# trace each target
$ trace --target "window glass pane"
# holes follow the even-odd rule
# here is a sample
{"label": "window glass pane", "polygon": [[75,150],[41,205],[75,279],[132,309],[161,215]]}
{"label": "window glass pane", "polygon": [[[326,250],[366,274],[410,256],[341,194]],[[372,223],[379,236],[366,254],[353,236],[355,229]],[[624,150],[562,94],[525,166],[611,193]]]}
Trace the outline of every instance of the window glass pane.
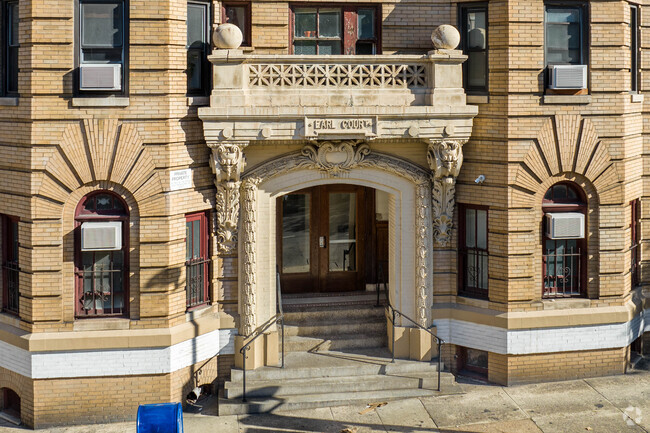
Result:
{"label": "window glass pane", "polygon": [[84,48],[82,55],[83,56],[82,61],[85,62],[91,62],[114,63],[121,62],[122,58],[122,52],[120,48],[114,49],[94,49]]}
{"label": "window glass pane", "polygon": [[477,277],[478,279],[476,261],[477,263],[477,254],[475,250],[470,250],[467,252],[466,279],[466,287],[477,287]]}
{"label": "window glass pane", "polygon": [[476,215],[475,210],[471,209],[466,209],[465,222],[465,228],[466,246],[472,248],[476,246],[476,234],[475,230],[476,224]]}
{"label": "window glass pane", "polygon": [[295,24],[294,37],[308,37],[315,38],[316,36],[317,25],[316,24],[316,9],[295,9]]}
{"label": "window glass pane", "polygon": [[17,46],[19,42],[19,25],[18,2],[10,2],[7,6],[7,11],[8,17],[7,21],[9,25],[8,38],[8,46]]}
{"label": "window glass pane", "polygon": [[341,33],[341,10],[321,9],[319,12],[319,37],[340,37]]}
{"label": "window glass pane", "polygon": [[191,260],[192,256],[192,223],[193,222],[190,221],[186,222],[186,261],[187,261]]}
{"label": "window glass pane", "polygon": [[471,49],[486,49],[486,15],[485,11],[471,11],[467,13],[467,46]]}
{"label": "window glass pane", "polygon": [[317,54],[316,49],[316,41],[296,41],[294,44],[294,50],[295,54],[300,55],[313,55]]}
{"label": "window glass pane", "polygon": [[113,265],[113,269],[122,269],[123,267],[124,252],[122,251],[113,251],[112,254]]}
{"label": "window glass pane", "polygon": [[480,368],[487,369],[488,367],[488,356],[487,352],[468,348],[467,351],[467,365]]}
{"label": "window glass pane", "polygon": [[187,51],[187,63],[188,85],[188,90],[200,90],[202,87],[202,66],[203,50],[192,49]]}
{"label": "window glass pane", "polygon": [[18,92],[18,47],[11,47],[7,49],[7,92],[14,93]]}
{"label": "window glass pane", "polygon": [[581,30],[581,24],[582,14],[580,8],[557,7],[549,7],[546,11],[546,59],[547,63],[569,63],[578,64],[582,62],[581,49],[582,39]]}
{"label": "window glass pane", "polygon": [[122,47],[122,3],[85,3],[81,5],[82,29],[82,46],[109,47]]}
{"label": "window glass pane", "polygon": [[108,195],[98,195],[95,199],[97,208],[95,208],[99,211],[106,210],[112,210],[113,208],[113,197],[112,197]]}
{"label": "window glass pane", "polygon": [[477,228],[477,247],[483,249],[487,249],[487,211],[483,210],[476,210]]}
{"label": "window glass pane", "polygon": [[553,187],[553,195],[554,200],[562,199],[566,199],[567,197],[567,189],[566,185],[557,185]]}
{"label": "window glass pane", "polygon": [[373,42],[363,41],[359,41],[356,43],[355,54],[358,55],[369,55],[376,54],[375,47],[375,43]]}
{"label": "window glass pane", "polygon": [[310,271],[310,194],[291,194],[282,197],[282,273],[301,273]]}
{"label": "window glass pane", "polygon": [[576,8],[560,7],[547,7],[546,12],[546,18],[548,23],[580,23],[580,9]]}
{"label": "window glass pane", "polygon": [[198,220],[193,222],[193,258],[201,258],[201,224]]}
{"label": "window glass pane", "polygon": [[329,193],[329,271],[356,271],[356,193]]}
{"label": "window glass pane", "polygon": [[206,37],[206,31],[205,27],[207,19],[206,18],[207,9],[206,5],[192,4],[188,4],[187,17],[187,44],[188,48],[201,48],[202,50]]}
{"label": "window glass pane", "polygon": [[358,39],[375,39],[375,30],[374,28],[375,24],[374,9],[358,9]]}
{"label": "window glass pane", "polygon": [[247,34],[246,29],[247,25],[247,20],[246,7],[242,6],[235,6],[227,5],[224,6],[225,12],[225,22],[233,24],[237,26],[241,30],[244,37],[244,43]]}
{"label": "window glass pane", "polygon": [[468,53],[468,66],[467,70],[468,74],[467,81],[468,79],[468,85],[472,87],[485,87],[487,83],[486,82],[487,75],[486,66],[486,57],[487,55],[485,51],[475,52],[470,51]]}
{"label": "window glass pane", "polygon": [[477,287],[483,289],[488,289],[488,256],[485,252],[479,256],[479,268],[478,277],[479,281],[478,282]]}
{"label": "window glass pane", "polygon": [[320,41],[318,44],[318,55],[336,55],[341,54],[341,41]]}
{"label": "window glass pane", "polygon": [[568,193],[568,198],[571,199],[578,199],[578,197],[574,189],[569,187],[567,187]]}
{"label": "window glass pane", "polygon": [[93,266],[94,262],[94,256],[93,252],[83,252],[82,255],[82,264],[84,271],[92,271]]}

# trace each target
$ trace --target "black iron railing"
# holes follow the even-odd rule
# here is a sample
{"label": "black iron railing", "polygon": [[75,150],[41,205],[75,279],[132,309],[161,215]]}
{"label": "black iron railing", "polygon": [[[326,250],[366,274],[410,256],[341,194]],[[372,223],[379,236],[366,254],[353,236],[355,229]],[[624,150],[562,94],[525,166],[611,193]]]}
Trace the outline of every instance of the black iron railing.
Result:
{"label": "black iron railing", "polygon": [[570,248],[568,253],[546,252],[548,253],[543,255],[544,267],[544,275],[543,298],[568,297],[581,296],[582,293],[581,288],[581,253],[579,248],[576,253]]}
{"label": "black iron railing", "polygon": [[414,320],[400,311],[394,308],[390,300],[390,295],[383,274],[383,267],[379,264],[378,269],[379,277],[377,280],[377,303],[379,306],[379,292],[382,284],[385,296],[385,307],[387,314],[392,326],[392,343],[391,347],[392,355],[391,363],[395,363],[395,330],[397,318],[400,317],[412,323],[415,327],[428,333],[437,342],[438,356],[437,362],[438,366],[438,377],[437,390],[441,391],[441,374],[442,364],[441,360],[442,354],[441,350],[442,346],[445,342],[431,331],[429,328],[422,326]]}
{"label": "black iron railing", "polygon": [[242,383],[243,387],[242,392],[242,402],[246,402],[246,359],[248,358],[247,353],[250,349],[250,345],[267,330],[277,323],[279,323],[281,328],[281,368],[285,368],[285,338],[284,315],[282,306],[281,287],[279,268],[276,272],[276,306],[277,314],[274,316],[263,325],[259,327],[249,335],[244,338],[246,342],[240,350],[243,358],[243,376]]}
{"label": "black iron railing", "polygon": [[186,304],[187,308],[195,307],[206,303],[209,301],[206,288],[207,274],[207,268],[209,265],[209,259],[197,258],[186,262]]}
{"label": "black iron railing", "polygon": [[462,263],[462,270],[463,274],[461,279],[462,283],[459,289],[459,295],[464,296],[482,299],[488,299],[488,265],[489,255],[486,250],[476,249],[466,249],[459,252]]}
{"label": "black iron railing", "polygon": [[4,311],[14,314],[19,314],[19,267],[17,262],[12,261],[10,262],[5,262],[3,266],[4,280],[7,285],[5,292],[6,298],[3,307]]}

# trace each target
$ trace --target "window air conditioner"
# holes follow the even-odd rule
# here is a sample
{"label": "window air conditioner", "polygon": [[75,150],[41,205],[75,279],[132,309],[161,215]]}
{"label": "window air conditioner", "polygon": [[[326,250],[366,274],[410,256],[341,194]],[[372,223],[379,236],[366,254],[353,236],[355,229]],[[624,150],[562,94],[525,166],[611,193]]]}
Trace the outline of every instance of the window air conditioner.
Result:
{"label": "window air conditioner", "polygon": [[585,235],[585,221],[584,214],[573,212],[565,212],[563,213],[549,213],[545,214],[546,222],[546,236],[550,239],[582,239]]}
{"label": "window air conditioner", "polygon": [[122,222],[117,221],[115,222],[84,222],[81,226],[81,251],[101,251],[120,250],[122,247]]}
{"label": "window air conditioner", "polygon": [[117,91],[121,90],[121,64],[82,64],[80,67],[80,90],[109,91]]}
{"label": "window air conditioner", "polygon": [[554,89],[583,89],[587,88],[587,65],[550,65],[549,67],[550,83],[549,88]]}

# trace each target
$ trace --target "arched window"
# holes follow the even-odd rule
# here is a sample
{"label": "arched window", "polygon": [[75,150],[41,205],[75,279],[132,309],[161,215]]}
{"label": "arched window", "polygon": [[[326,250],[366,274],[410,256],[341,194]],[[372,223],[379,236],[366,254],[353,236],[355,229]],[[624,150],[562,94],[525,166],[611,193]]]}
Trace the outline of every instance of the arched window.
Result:
{"label": "arched window", "polygon": [[75,215],[75,221],[76,313],[76,317],[111,316],[127,315],[128,310],[128,266],[129,222],[128,207],[121,197],[109,191],[98,191],[85,196],[78,204]]}
{"label": "arched window", "polygon": [[586,224],[587,207],[586,198],[583,192],[576,184],[569,182],[562,182],[552,186],[546,193],[543,200],[543,288],[543,298],[574,297],[584,296],[586,292],[587,261]]}

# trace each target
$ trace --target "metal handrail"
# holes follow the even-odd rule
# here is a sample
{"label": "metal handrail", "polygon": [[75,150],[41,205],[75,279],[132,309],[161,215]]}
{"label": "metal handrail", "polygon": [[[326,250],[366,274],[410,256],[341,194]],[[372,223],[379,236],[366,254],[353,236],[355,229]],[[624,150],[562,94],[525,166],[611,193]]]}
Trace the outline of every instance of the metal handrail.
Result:
{"label": "metal handrail", "polygon": [[[382,282],[383,285],[386,301],[385,309],[389,311],[389,320],[391,320],[392,328],[392,358],[391,363],[395,363],[395,327],[397,316],[399,316],[414,324],[416,328],[423,330],[431,335],[436,341],[438,349],[438,384],[437,391],[441,391],[441,366],[442,368],[441,359],[441,346],[446,342],[437,336],[428,328],[421,325],[411,318],[400,311],[394,308],[390,300],[390,295],[387,288],[383,273],[383,267],[379,263],[379,272],[381,276],[381,283],[378,280],[377,285],[377,291],[379,291],[379,287]],[[379,294],[377,296],[379,300]]]}
{"label": "metal handrail", "polygon": [[278,322],[281,327],[281,368],[285,368],[285,339],[284,316],[282,305],[281,289],[279,268],[276,272],[276,304],[277,314],[263,325],[259,327],[250,334],[244,338],[249,341],[239,350],[243,357],[243,361],[242,365],[243,369],[243,379],[242,383],[243,387],[242,396],[242,402],[246,402],[246,362],[247,356],[246,352],[250,351],[250,346],[259,336],[263,335],[265,331]]}

